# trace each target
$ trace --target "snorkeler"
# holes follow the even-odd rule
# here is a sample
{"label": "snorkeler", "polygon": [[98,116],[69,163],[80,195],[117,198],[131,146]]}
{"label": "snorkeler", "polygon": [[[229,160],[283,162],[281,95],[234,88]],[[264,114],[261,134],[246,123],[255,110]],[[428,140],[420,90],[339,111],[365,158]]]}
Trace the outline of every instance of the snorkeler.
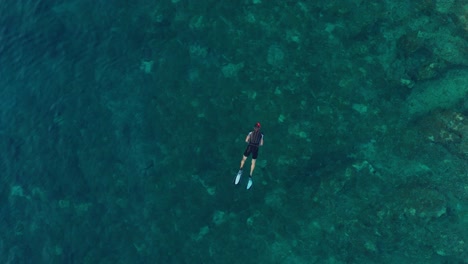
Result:
{"label": "snorkeler", "polygon": [[252,158],[250,171],[249,180],[247,185],[247,189],[250,189],[253,183],[252,179],[252,175],[255,167],[256,160],[258,156],[259,147],[263,145],[263,133],[260,132],[261,125],[258,121],[254,126],[254,130],[249,133],[244,141],[249,144],[248,145],[245,150],[240,164],[240,168],[237,175],[235,179],[236,186],[240,181],[243,171],[243,167],[246,160],[250,154],[252,154]]}

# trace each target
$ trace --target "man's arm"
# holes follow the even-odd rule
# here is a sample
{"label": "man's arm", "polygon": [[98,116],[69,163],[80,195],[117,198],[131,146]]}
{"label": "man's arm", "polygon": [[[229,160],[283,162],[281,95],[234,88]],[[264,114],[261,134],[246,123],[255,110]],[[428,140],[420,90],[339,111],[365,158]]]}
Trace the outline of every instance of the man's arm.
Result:
{"label": "man's arm", "polygon": [[247,143],[249,143],[250,137],[250,133],[249,133],[246,138],[245,141]]}
{"label": "man's arm", "polygon": [[260,142],[260,146],[263,146],[263,134]]}

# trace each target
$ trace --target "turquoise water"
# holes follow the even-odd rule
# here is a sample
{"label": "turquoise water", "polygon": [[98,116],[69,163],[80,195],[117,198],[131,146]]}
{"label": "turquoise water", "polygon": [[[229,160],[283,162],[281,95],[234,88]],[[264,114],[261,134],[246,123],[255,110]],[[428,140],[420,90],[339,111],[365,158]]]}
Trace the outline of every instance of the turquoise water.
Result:
{"label": "turquoise water", "polygon": [[[276,1],[256,0],[234,1],[50,1],[4,1],[0,6],[0,211],[0,263],[414,263],[468,263],[468,246],[468,5],[461,0],[417,1],[409,3],[352,1]],[[253,175],[253,188],[245,190],[251,159],[247,160],[240,185],[233,184],[245,146],[244,139],[256,122],[261,122],[264,139]]]}

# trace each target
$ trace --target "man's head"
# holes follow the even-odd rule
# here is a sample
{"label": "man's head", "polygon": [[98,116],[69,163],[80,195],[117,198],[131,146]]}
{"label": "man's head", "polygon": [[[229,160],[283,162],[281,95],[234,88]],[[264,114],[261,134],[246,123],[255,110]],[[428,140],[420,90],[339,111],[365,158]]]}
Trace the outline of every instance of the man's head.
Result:
{"label": "man's head", "polygon": [[254,125],[254,128],[255,130],[259,130],[261,128],[261,124],[258,122]]}

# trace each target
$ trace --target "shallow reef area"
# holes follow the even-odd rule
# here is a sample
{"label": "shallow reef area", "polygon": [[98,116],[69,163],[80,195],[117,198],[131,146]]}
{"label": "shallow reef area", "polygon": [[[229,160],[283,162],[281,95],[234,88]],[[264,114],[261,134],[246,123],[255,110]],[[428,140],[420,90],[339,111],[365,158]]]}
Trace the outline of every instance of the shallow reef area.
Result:
{"label": "shallow reef area", "polygon": [[[227,1],[92,1],[13,1],[0,7],[0,56],[0,163],[2,183],[0,187],[0,263],[410,263],[414,264],[467,263],[468,251],[468,4],[464,0],[400,1],[277,1],[255,0]],[[265,144],[260,148],[251,190],[245,190],[246,176],[237,187],[232,183],[245,147],[244,139],[254,123],[261,121]]]}

